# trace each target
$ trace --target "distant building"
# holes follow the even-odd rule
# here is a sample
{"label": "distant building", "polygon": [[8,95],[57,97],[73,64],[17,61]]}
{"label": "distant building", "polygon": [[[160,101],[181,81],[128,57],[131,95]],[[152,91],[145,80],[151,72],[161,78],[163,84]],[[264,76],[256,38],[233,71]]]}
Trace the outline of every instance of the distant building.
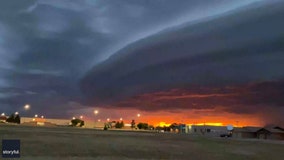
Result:
{"label": "distant building", "polygon": [[164,129],[162,130],[166,131],[174,133],[188,133],[189,129],[190,126],[189,126],[185,124],[180,124],[174,123],[169,126],[167,128],[166,126],[162,128]]}
{"label": "distant building", "polygon": [[235,128],[233,132],[233,137],[238,138],[247,138],[264,139],[280,140],[284,140],[284,129],[280,127],[267,128],[255,127],[244,127],[242,128]]}
{"label": "distant building", "polygon": [[[21,124],[25,125],[34,126],[67,126],[71,125],[71,119],[51,119],[36,117],[22,117],[21,120]],[[90,128],[103,129],[105,125],[105,122],[84,121],[84,128]]]}
{"label": "distant building", "polygon": [[6,116],[1,115],[0,118],[0,122],[6,122],[7,118]]}
{"label": "distant building", "polygon": [[262,128],[260,127],[245,127],[241,128],[235,128],[233,132],[233,137],[238,138],[255,138],[257,137],[256,132]]}
{"label": "distant building", "polygon": [[225,126],[219,126],[203,125],[192,125],[189,129],[189,133],[202,135],[215,136],[220,136],[222,134],[228,133],[227,127]]}
{"label": "distant building", "polygon": [[67,119],[50,119],[34,117],[22,117],[21,120],[21,124],[28,125],[37,126],[35,125],[44,126],[55,126],[60,125],[64,126],[69,125],[71,121]]}
{"label": "distant building", "polygon": [[[86,128],[96,128],[96,129],[103,129],[105,125],[105,122],[94,122],[94,123],[89,123],[90,125],[87,125]],[[87,122],[88,123],[88,122]]]}

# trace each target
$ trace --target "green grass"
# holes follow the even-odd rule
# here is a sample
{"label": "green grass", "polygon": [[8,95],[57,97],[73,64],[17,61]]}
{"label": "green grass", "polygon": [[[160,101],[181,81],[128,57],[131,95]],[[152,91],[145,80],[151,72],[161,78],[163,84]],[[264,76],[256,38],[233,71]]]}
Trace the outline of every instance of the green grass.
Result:
{"label": "green grass", "polygon": [[227,138],[215,138],[192,135],[160,133],[134,132],[108,131],[99,131],[90,129],[72,128],[58,128],[34,127],[14,126],[0,125],[0,139],[21,139],[21,159],[107,159],[167,159],[220,160],[279,160],[284,158],[284,143],[280,142],[276,142],[251,140],[242,140]]}

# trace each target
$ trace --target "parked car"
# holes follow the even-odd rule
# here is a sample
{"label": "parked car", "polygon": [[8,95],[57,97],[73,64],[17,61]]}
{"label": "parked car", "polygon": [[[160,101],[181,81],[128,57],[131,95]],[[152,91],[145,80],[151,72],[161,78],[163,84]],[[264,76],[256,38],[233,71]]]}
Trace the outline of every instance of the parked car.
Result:
{"label": "parked car", "polygon": [[220,134],[220,137],[232,137],[232,134],[226,133],[222,134]]}

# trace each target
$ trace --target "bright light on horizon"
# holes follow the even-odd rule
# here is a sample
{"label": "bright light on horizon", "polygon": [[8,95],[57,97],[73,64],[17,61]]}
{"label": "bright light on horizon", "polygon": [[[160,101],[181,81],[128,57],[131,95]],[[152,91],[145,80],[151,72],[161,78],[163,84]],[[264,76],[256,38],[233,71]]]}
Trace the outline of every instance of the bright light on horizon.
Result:
{"label": "bright light on horizon", "polygon": [[218,123],[211,122],[207,122],[209,123],[200,123],[194,124],[192,125],[201,126],[205,125],[212,126],[224,126],[223,123],[217,122]]}
{"label": "bright light on horizon", "polygon": [[[191,124],[193,123],[185,124],[190,126],[192,125],[201,126],[207,125],[210,126],[225,126],[223,123],[219,122],[215,123],[213,122],[210,122],[206,123],[201,123]],[[169,127],[171,124],[172,123],[160,122],[157,124],[156,125],[156,126],[165,127]],[[178,122],[177,124],[179,124]]]}
{"label": "bright light on horizon", "polygon": [[5,113],[2,113],[1,116],[5,116]]}
{"label": "bright light on horizon", "polygon": [[19,113],[20,112],[15,112],[15,115],[18,115]]}
{"label": "bright light on horizon", "polygon": [[97,115],[99,113],[98,110],[94,110],[94,114]]}
{"label": "bright light on horizon", "polygon": [[168,126],[172,125],[164,122],[160,122],[157,126],[164,127],[165,126],[166,127],[170,127]]}

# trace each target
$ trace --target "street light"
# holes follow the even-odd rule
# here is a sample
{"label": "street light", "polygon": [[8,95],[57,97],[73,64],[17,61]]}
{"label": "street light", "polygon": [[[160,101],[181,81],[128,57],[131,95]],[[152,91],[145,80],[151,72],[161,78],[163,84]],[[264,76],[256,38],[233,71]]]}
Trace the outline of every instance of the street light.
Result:
{"label": "street light", "polygon": [[2,113],[1,116],[5,116],[5,113]]}
{"label": "street light", "polygon": [[41,116],[42,120],[44,117],[45,116]]}
{"label": "street light", "polygon": [[[137,114],[137,119],[139,119],[141,115],[140,115],[140,113]],[[137,120],[138,121],[138,120]]]}
{"label": "street light", "polygon": [[81,114],[80,119],[83,119],[83,116]]}
{"label": "street light", "polygon": [[77,118],[73,117],[71,118],[74,120]]}
{"label": "street light", "polygon": [[19,113],[20,112],[15,112],[15,115],[18,115]]}
{"label": "street light", "polygon": [[94,110],[95,119],[94,122],[94,129],[96,126],[96,115],[99,113],[98,110]]}
{"label": "street light", "polygon": [[102,119],[98,119],[98,122],[102,121],[100,120]]}
{"label": "street light", "polygon": [[38,116],[36,113],[34,117],[37,118]]}
{"label": "street light", "polygon": [[28,104],[27,103],[24,107],[25,110],[29,110],[30,109],[30,105]]}
{"label": "street light", "polygon": [[120,121],[124,120],[122,119],[124,118],[120,118]]}
{"label": "street light", "polygon": [[110,120],[110,118],[107,118],[108,123]]}

